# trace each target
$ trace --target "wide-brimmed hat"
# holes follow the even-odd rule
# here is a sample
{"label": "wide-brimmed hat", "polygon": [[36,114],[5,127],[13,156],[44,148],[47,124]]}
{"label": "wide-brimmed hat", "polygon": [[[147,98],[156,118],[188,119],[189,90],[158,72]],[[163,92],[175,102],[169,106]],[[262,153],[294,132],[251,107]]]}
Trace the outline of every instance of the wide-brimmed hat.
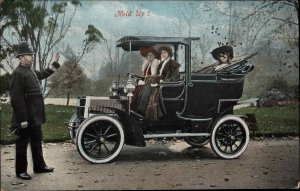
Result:
{"label": "wide-brimmed hat", "polygon": [[172,48],[170,46],[166,45],[163,45],[159,47],[158,50],[161,55],[161,51],[163,51],[163,50],[167,51],[170,57],[173,55]]}
{"label": "wide-brimmed hat", "polygon": [[18,47],[16,57],[18,58],[19,56],[26,55],[30,55],[35,54],[33,50],[30,48],[28,43],[24,41],[22,42],[18,45]]}
{"label": "wide-brimmed hat", "polygon": [[220,54],[228,54],[229,58],[232,59],[233,57],[233,48],[231,46],[225,45],[223,46],[221,46],[213,50],[211,53],[214,59],[219,60],[220,58]]}
{"label": "wide-brimmed hat", "polygon": [[156,48],[150,47],[144,47],[140,49],[140,53],[143,57],[147,57],[148,53],[151,52],[154,54],[155,58],[159,58],[159,54],[158,53],[155,49]]}

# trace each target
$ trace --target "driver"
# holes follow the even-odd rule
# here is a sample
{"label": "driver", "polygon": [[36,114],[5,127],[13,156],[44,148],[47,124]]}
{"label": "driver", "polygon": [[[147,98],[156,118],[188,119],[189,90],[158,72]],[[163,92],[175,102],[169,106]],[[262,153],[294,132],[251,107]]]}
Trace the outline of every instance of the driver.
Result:
{"label": "driver", "polygon": [[144,63],[142,64],[142,68],[143,76],[145,77],[145,81],[139,81],[139,84],[143,85],[144,84],[149,80],[150,76],[154,76],[157,75],[157,71],[159,64],[159,60],[158,62],[159,55],[157,51],[152,47],[145,47],[140,50],[140,54],[146,59]]}

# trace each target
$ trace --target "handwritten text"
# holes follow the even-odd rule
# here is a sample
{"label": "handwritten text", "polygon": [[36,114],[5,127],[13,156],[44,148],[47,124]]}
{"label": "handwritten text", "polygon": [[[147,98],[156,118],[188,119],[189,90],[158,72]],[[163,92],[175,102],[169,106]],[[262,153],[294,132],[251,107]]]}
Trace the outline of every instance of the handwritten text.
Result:
{"label": "handwritten text", "polygon": [[149,16],[150,15],[150,11],[134,10],[136,11],[126,10],[119,10],[115,13],[115,17],[130,17],[134,16],[139,17]]}

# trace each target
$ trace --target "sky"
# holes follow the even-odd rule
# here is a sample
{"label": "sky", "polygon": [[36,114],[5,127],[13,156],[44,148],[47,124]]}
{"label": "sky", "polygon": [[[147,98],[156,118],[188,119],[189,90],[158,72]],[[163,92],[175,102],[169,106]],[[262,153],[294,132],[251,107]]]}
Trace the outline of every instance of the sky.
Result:
{"label": "sky", "polygon": [[[263,1],[141,1],[143,0],[135,1],[131,0],[121,1],[81,0],[81,7],[78,7],[70,28],[65,37],[60,43],[61,48],[66,45],[70,45],[75,52],[80,52],[82,43],[85,38],[84,32],[89,24],[93,25],[102,32],[104,38],[108,40],[110,46],[115,46],[115,41],[124,36],[136,35],[155,36],[189,36],[189,30],[191,36],[206,38],[211,39],[213,43],[209,51],[211,51],[218,46],[217,42],[222,41],[224,42],[224,38],[228,32],[229,21],[229,17],[218,12],[230,13],[229,8],[231,6],[243,13],[252,11],[254,5],[260,6]],[[87,55],[83,62],[92,64],[97,63],[94,68],[98,70],[106,55],[106,51],[105,44],[103,43],[96,46],[94,50]],[[212,30],[212,26],[219,29],[220,35],[211,34]],[[235,51],[237,55],[244,54],[237,49]],[[71,10],[75,8],[70,5],[68,8]],[[64,61],[63,55],[60,62]]]}
{"label": "sky", "polygon": [[[249,12],[253,9],[253,4],[258,6],[263,2],[259,1],[102,1],[92,0],[90,1],[81,1],[82,6],[78,8],[70,28],[64,41],[74,47],[80,48],[81,41],[85,38],[84,33],[88,24],[91,24],[101,31],[105,38],[114,41],[122,37],[128,35],[165,36],[189,36],[189,28],[192,36],[200,37],[204,34],[210,34],[212,25],[219,29],[221,36],[212,35],[207,37],[214,39],[214,46],[218,46],[217,42],[223,40],[228,31],[229,21],[229,16],[218,13],[218,11],[228,13],[230,5],[236,9],[244,13]],[[212,11],[207,11],[211,8],[215,9]]]}
{"label": "sky", "polygon": [[[188,21],[193,23],[192,28],[192,35],[199,35],[199,31],[203,30],[218,22],[225,26],[228,21],[228,18],[221,15],[215,15],[217,13],[203,12],[205,4],[212,6],[221,11],[227,11],[230,1],[100,1],[94,0],[92,1],[82,1],[82,6],[78,8],[70,30],[69,37],[74,37],[74,34],[83,36],[86,24],[92,24],[107,36],[108,36],[112,33],[119,33],[123,35],[133,35],[137,34],[146,35],[153,34],[151,35],[170,36],[177,35],[172,28],[179,26],[180,20],[183,27],[182,35],[188,35],[188,26],[183,14],[185,15]],[[233,6],[247,8],[248,5],[254,1],[239,2],[235,1]]]}
{"label": "sky", "polygon": [[[100,30],[106,37],[111,35],[112,33],[116,35],[121,34],[120,37],[123,35],[133,35],[137,34],[146,35],[173,36],[174,34],[172,29],[175,25],[179,25],[180,16],[182,20],[182,25],[187,25],[183,20],[182,11],[189,19],[192,18],[191,13],[188,6],[185,10],[179,10],[182,6],[182,1],[121,1],[123,2],[115,1],[83,1],[82,6],[78,9],[70,30],[69,37],[74,37],[74,34],[81,36],[84,32],[85,28],[87,24],[92,24]],[[211,20],[209,15],[202,14],[200,18],[193,18],[197,20],[197,24],[191,27],[198,28],[202,28],[210,26],[209,20]],[[216,4],[221,7],[226,6],[226,2],[221,3]],[[187,31],[187,27],[185,27],[186,30],[181,33],[188,35]],[[197,29],[193,31],[199,31]]]}
{"label": "sky", "polygon": [[[95,1],[82,1],[82,5],[77,10],[70,28],[64,40],[64,44],[69,44],[72,48],[79,51],[81,46],[82,40],[85,38],[84,33],[88,24],[91,24],[101,31],[105,38],[114,46],[115,41],[120,38],[127,35],[164,36],[189,36],[189,26],[187,22],[190,22],[191,32],[191,36],[199,36],[203,33],[211,30],[211,26],[216,24],[216,18],[209,14],[199,14],[200,10],[205,4],[215,4],[216,8],[224,11],[224,9],[228,8],[228,1],[202,2],[192,1],[190,6],[186,0],[184,4],[182,1]],[[91,56],[84,61],[86,62],[91,62],[103,60],[105,53],[104,44],[96,46],[94,51],[90,53]],[[219,28],[224,31],[227,26],[228,18],[224,17],[218,17],[217,21],[220,22]],[[211,38],[218,38],[217,35]],[[216,42],[214,46],[218,46]],[[88,61],[92,59],[93,61]]]}

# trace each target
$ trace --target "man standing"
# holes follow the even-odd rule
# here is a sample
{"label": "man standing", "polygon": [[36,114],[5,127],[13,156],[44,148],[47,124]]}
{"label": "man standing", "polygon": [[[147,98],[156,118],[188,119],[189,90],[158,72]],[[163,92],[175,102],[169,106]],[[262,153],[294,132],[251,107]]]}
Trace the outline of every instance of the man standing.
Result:
{"label": "man standing", "polygon": [[39,72],[32,69],[32,64],[34,53],[27,42],[21,42],[18,47],[16,58],[18,58],[20,62],[19,66],[13,72],[10,84],[11,105],[13,109],[12,122],[12,127],[16,129],[16,150],[15,171],[17,177],[26,180],[32,179],[31,177],[27,172],[27,168],[28,164],[27,159],[27,147],[30,139],[30,141],[33,163],[33,171],[36,173],[53,172],[54,168],[52,167],[48,167],[44,161],[42,147],[42,135],[41,126],[45,121],[45,113],[43,96],[40,84],[40,80],[45,79],[55,72],[54,71],[60,67],[59,61],[59,54],[57,53],[53,56],[51,68],[48,68]]}

